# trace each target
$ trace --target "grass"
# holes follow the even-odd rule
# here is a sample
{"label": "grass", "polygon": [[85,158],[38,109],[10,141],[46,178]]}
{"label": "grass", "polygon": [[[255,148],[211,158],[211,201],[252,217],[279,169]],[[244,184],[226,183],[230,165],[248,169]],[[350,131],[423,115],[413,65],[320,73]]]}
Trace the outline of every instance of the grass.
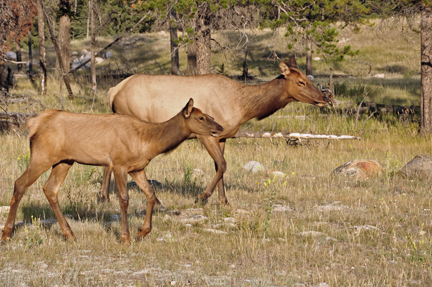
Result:
{"label": "grass", "polygon": [[[430,181],[403,178],[396,172],[417,154],[432,155],[432,137],[418,137],[418,119],[401,120],[393,115],[356,118],[302,104],[291,104],[265,120],[246,123],[243,128],[262,130],[348,134],[362,137],[362,141],[313,141],[293,146],[280,139],[228,139],[225,155],[229,168],[224,178],[231,206],[219,206],[215,193],[204,207],[194,204],[194,197],[208,185],[214,174],[214,165],[209,155],[196,140],[187,141],[171,153],[155,158],[146,170],[148,178],[162,183],[155,189],[165,208],[158,207],[155,212],[152,232],[142,241],[133,241],[131,246],[125,246],[120,240],[119,207],[113,183],[111,187],[111,203],[104,204],[97,201],[103,173],[102,167],[74,165],[60,190],[59,201],[77,238],[75,243],[66,243],[42,190],[48,174],[44,174],[27,192],[21,202],[18,214],[19,224],[11,241],[0,245],[0,286],[66,286],[306,286],[390,286],[428,286],[432,283],[431,264],[432,207]],[[418,62],[394,59],[393,66],[404,66],[384,79],[373,79],[367,75],[337,81],[338,95],[350,100],[361,99],[365,96],[382,103],[419,103]],[[19,131],[0,134],[0,206],[9,205],[13,190],[13,182],[25,170],[29,157],[27,132]],[[157,34],[133,35],[149,39],[117,63],[122,69],[162,73],[169,68],[166,37]],[[108,113],[107,89],[117,83],[114,79],[101,84],[93,105],[89,84],[79,79],[72,86],[79,98],[68,101],[63,90],[63,104],[66,109],[81,112]],[[364,182],[351,182],[344,179],[330,179],[329,175],[334,168],[356,158],[376,159],[384,165],[384,175]],[[373,33],[341,35],[359,46],[369,47],[378,54],[393,46],[393,50],[403,50],[407,59],[414,59],[419,54],[390,32],[377,35]],[[270,44],[281,52],[283,39],[267,39],[269,31],[255,31],[258,45],[251,53],[257,61],[250,62],[252,73],[263,78],[275,78],[278,64],[262,58]],[[130,202],[128,219],[133,237],[142,225],[146,206],[145,195],[129,181]],[[51,76],[48,95],[31,104],[11,105],[6,108],[11,111],[40,112],[45,106],[61,108],[58,84]],[[269,170],[279,170],[286,174],[283,178],[266,173],[251,174],[240,168],[249,160],[259,161]],[[380,72],[386,59],[391,64],[392,54],[377,56],[366,53],[361,56],[373,65],[373,73]],[[20,80],[13,93],[37,95],[35,88],[27,80]],[[356,65],[348,61],[334,66],[336,72],[354,74],[350,65]],[[192,213],[207,216],[205,221],[185,224],[182,220]],[[229,74],[241,73],[238,67],[242,57],[234,61],[226,61]],[[331,63],[316,62],[316,73],[327,73]],[[214,51],[215,66],[220,66],[221,52]],[[77,50],[87,46],[87,41],[73,42]],[[234,39],[235,32],[228,32],[219,39]],[[276,206],[288,206],[287,211],[274,212]],[[0,224],[5,222],[7,213],[0,213]],[[272,67],[262,69],[266,74],[258,74],[265,62]],[[325,206],[338,207],[326,212]],[[202,174],[194,173],[194,169],[203,170]],[[414,76],[405,76],[413,70]]]}

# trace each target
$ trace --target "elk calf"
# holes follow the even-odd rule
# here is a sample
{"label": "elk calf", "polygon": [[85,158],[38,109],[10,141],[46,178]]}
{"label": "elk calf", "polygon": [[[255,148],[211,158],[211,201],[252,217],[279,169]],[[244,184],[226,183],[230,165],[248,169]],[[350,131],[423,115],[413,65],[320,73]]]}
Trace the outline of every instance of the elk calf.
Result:
{"label": "elk calf", "polygon": [[42,173],[52,167],[52,171],[43,189],[46,196],[57,218],[64,235],[68,240],[73,240],[74,235],[61,210],[58,201],[58,191],[70,168],[74,162],[91,165],[100,165],[109,167],[114,173],[121,209],[121,237],[125,243],[130,243],[130,235],[127,220],[127,211],[129,198],[126,186],[128,173],[147,196],[147,210],[142,230],[137,233],[139,238],[146,236],[151,230],[153,206],[158,201],[152,188],[148,182],[144,170],[152,158],[175,148],[192,134],[207,136],[219,136],[223,129],[213,118],[203,113],[198,109],[193,107],[193,99],[190,99],[182,111],[169,120],[159,124],[147,123],[130,116],[120,115],[103,115],[77,114],[64,111],[48,110],[29,120],[27,124],[30,131],[30,144],[31,154],[29,166],[22,176],[16,180],[8,218],[2,236],[2,241],[6,241],[11,236],[19,203],[28,187],[36,181]]}

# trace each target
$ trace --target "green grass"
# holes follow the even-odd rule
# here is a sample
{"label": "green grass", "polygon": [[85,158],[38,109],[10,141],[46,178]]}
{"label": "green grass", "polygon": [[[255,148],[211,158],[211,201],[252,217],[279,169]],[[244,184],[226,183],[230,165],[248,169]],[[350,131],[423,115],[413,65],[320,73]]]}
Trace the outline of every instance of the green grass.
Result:
{"label": "green grass", "polygon": [[[143,241],[133,241],[131,246],[125,246],[120,240],[119,209],[115,188],[111,185],[111,203],[103,204],[98,201],[103,172],[101,167],[74,165],[60,189],[59,202],[77,238],[75,243],[64,242],[59,225],[50,221],[54,216],[42,190],[49,172],[32,185],[22,199],[18,213],[19,224],[11,241],[0,245],[0,285],[5,286],[116,286],[120,285],[157,286],[310,286],[326,283],[330,286],[429,286],[432,282],[431,265],[432,207],[430,181],[400,177],[397,171],[417,154],[432,155],[432,138],[418,136],[418,118],[400,119],[392,114],[372,117],[341,114],[331,109],[320,109],[305,104],[293,103],[263,121],[249,121],[242,129],[357,135],[362,141],[338,141],[318,140],[290,146],[283,139],[228,139],[225,153],[228,169],[224,177],[230,206],[219,206],[215,193],[204,207],[194,204],[194,197],[209,184],[214,174],[214,164],[202,145],[195,140],[186,141],[170,154],[156,157],[146,169],[147,177],[162,183],[155,192],[167,210],[158,207],[155,212],[152,232]],[[340,63],[314,62],[316,74],[326,74],[331,66],[337,74],[350,74],[358,77],[338,79],[336,86],[338,99],[361,101],[364,97],[385,104],[419,105],[419,64],[414,60],[420,53],[405,41],[405,37],[392,30],[380,32],[377,27],[368,32],[361,33],[343,32],[341,38],[349,38],[353,47],[362,50],[360,56],[374,67],[370,76],[353,59]],[[117,47],[110,66],[124,70],[159,74],[169,72],[168,37],[157,34],[142,34],[130,38],[148,38],[126,53]],[[0,206],[9,205],[13,190],[13,183],[24,171],[29,160],[28,139],[25,129],[0,134]],[[272,49],[282,56],[290,54],[284,47],[287,40],[279,37],[269,39],[270,31],[252,31],[250,38],[254,39],[249,71],[260,78],[269,79],[277,76],[277,62],[266,58]],[[82,73],[72,87],[78,97],[74,100],[67,99],[64,89],[62,93],[64,109],[79,112],[109,113],[107,90],[119,81],[112,79],[100,83],[98,95],[94,99]],[[344,179],[330,180],[331,170],[351,160],[363,158],[379,160],[384,166],[384,175],[364,182],[351,182]],[[50,76],[48,96],[38,96],[35,87],[27,80],[19,80],[13,94],[30,94],[41,102],[7,106],[8,111],[39,112],[46,107],[61,108],[60,85]],[[128,219],[133,238],[142,224],[146,206],[145,196],[129,179],[130,202]],[[214,48],[214,67],[224,66],[229,75],[241,74],[242,54],[241,49],[228,53],[226,61],[222,51]],[[243,164],[252,160],[260,161],[268,170],[279,170],[287,175],[282,178],[265,173],[251,174],[242,169]],[[238,32],[230,31],[214,35],[221,45],[237,46]],[[209,218],[203,222],[186,225],[181,220],[189,213],[201,214]],[[88,41],[73,41],[74,49],[78,50],[88,47]],[[325,212],[318,208],[327,205],[338,206],[340,210]],[[291,211],[271,212],[277,205],[289,206]],[[387,73],[384,79],[371,78],[372,73]],[[181,69],[185,69],[184,48],[181,52]],[[0,226],[5,222],[7,214],[0,214]],[[300,235],[308,231],[322,232],[308,236]],[[202,169],[203,175],[194,175],[194,169]],[[101,47],[112,39],[101,39]],[[205,229],[218,230],[224,234],[212,233]],[[298,60],[302,68],[304,58]],[[328,79],[318,78],[323,84]]]}

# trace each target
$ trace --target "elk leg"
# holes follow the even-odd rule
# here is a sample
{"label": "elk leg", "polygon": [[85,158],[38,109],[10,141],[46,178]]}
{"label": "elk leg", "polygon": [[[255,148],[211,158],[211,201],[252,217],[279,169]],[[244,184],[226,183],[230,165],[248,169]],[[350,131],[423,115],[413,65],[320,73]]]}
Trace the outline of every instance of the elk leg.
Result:
{"label": "elk leg", "polygon": [[14,192],[12,197],[10,206],[10,210],[3,232],[1,241],[5,241],[11,237],[16,217],[18,206],[22,198],[29,186],[30,186],[46,171],[51,167],[51,164],[45,161],[40,162],[32,156],[29,165],[24,173],[15,181],[14,188]]}
{"label": "elk leg", "polygon": [[[198,195],[198,200],[204,201],[211,196],[215,188],[218,183],[222,178],[226,170],[226,162],[224,158],[221,150],[221,146],[219,144],[219,140],[213,137],[197,137],[203,144],[213,159],[215,163],[217,169],[216,174],[210,184],[202,194]],[[223,193],[221,193],[219,199],[222,204],[228,204],[228,200],[227,200],[223,189],[218,191]],[[223,185],[223,180],[221,184]]]}
{"label": "elk leg", "polygon": [[[224,205],[228,205],[229,204],[225,194],[224,182],[223,175],[222,176],[222,177],[217,184],[218,190],[218,195],[219,203]],[[224,139],[219,142],[219,144],[222,155],[223,156],[224,154],[226,139]],[[215,166],[216,172],[218,171],[218,167],[215,161]]]}
{"label": "elk leg", "polygon": [[130,234],[128,224],[127,211],[129,203],[129,197],[127,189],[127,172],[122,168],[114,168],[114,173],[115,181],[119,199],[119,203],[121,210],[121,237],[124,242],[129,245],[131,242]]}
{"label": "elk leg", "polygon": [[105,166],[104,169],[104,173],[102,185],[100,195],[102,203],[103,202],[110,202],[109,193],[110,183],[112,170],[110,166]]}
{"label": "elk leg", "polygon": [[148,182],[147,178],[143,169],[142,171],[130,173],[130,174],[133,179],[142,190],[145,194],[147,198],[147,209],[145,218],[144,223],[142,229],[138,233],[138,238],[142,239],[151,231],[152,227],[152,214],[155,203],[160,204],[159,200],[156,198],[155,193],[153,189]]}
{"label": "elk leg", "polygon": [[62,162],[54,165],[51,173],[43,189],[44,192],[49,202],[51,207],[55,214],[61,228],[64,236],[68,241],[72,242],[75,237],[66,219],[61,210],[58,200],[58,192],[61,185],[64,181],[67,175],[70,168],[74,162],[72,161],[68,161],[66,162]]}

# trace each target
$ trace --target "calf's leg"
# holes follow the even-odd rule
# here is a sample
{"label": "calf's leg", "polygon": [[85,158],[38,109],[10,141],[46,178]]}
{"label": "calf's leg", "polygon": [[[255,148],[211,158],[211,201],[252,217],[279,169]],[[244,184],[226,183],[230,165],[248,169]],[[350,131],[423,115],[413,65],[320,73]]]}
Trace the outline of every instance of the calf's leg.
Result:
{"label": "calf's leg", "polygon": [[129,245],[131,242],[130,234],[128,224],[127,211],[129,203],[129,197],[127,189],[127,171],[123,168],[113,168],[114,173],[115,181],[118,194],[121,211],[121,237],[124,242]]}
{"label": "calf's leg", "polygon": [[142,239],[151,231],[152,227],[152,214],[155,203],[160,204],[159,200],[156,198],[155,193],[153,189],[148,182],[144,170],[137,172],[131,172],[130,174],[133,179],[142,190],[145,194],[147,198],[147,209],[145,218],[144,223],[142,229],[138,233],[138,238]]}
{"label": "calf's leg", "polygon": [[110,184],[112,169],[109,167],[111,166],[105,166],[104,169],[104,173],[102,185],[100,195],[102,203],[103,202],[110,202],[109,193]]}
{"label": "calf's leg", "polygon": [[59,188],[65,179],[67,175],[70,168],[74,162],[72,161],[68,161],[66,162],[62,162],[54,165],[51,173],[43,189],[44,192],[49,202],[51,207],[55,214],[63,233],[64,237],[69,241],[74,241],[74,235],[61,210],[58,200],[58,194]]}
{"label": "calf's leg", "polygon": [[5,241],[10,238],[13,230],[17,212],[18,206],[24,194],[28,188],[30,186],[39,178],[42,173],[46,171],[53,165],[42,157],[32,156],[29,165],[26,170],[15,182],[14,187],[14,191],[11,202],[10,206],[10,210],[3,232],[1,241]]}

